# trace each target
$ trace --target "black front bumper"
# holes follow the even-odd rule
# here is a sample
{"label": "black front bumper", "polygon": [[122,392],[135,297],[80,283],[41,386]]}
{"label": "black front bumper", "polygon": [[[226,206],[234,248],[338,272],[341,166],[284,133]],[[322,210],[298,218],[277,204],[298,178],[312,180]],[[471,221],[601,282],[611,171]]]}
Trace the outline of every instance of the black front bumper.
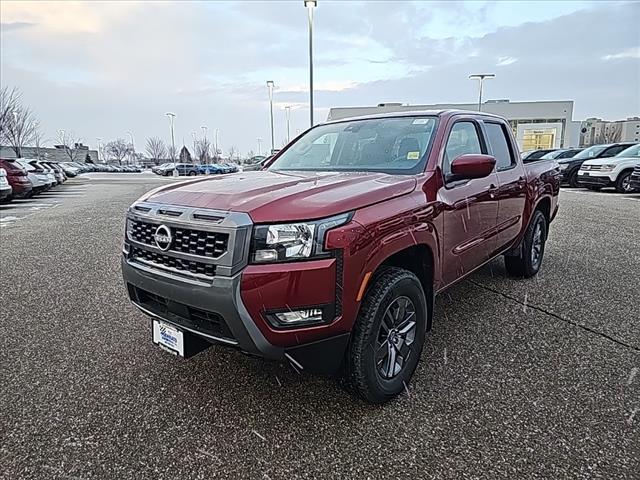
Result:
{"label": "black front bumper", "polygon": [[298,368],[323,373],[334,373],[341,367],[350,334],[343,334],[306,344],[283,347],[271,344],[264,336],[254,322],[243,303],[240,294],[240,272],[230,277],[216,276],[211,284],[207,285],[165,275],[160,275],[139,265],[133,266],[123,254],[122,263],[122,271],[130,299],[134,305],[149,316],[177,326],[212,343],[226,345],[240,350],[246,353],[272,360],[289,361]]}
{"label": "black front bumper", "polygon": [[605,187],[613,185],[613,182],[607,177],[594,176],[578,175],[578,183],[582,185]]}

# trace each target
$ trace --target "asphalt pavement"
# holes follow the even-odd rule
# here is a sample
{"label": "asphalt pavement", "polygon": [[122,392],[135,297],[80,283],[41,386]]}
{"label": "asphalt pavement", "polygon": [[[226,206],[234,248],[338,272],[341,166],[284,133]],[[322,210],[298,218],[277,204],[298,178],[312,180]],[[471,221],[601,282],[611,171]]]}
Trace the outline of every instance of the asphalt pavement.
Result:
{"label": "asphalt pavement", "polygon": [[346,393],[337,379],[298,373],[287,365],[267,362],[215,346],[185,362],[152,345],[149,320],[128,302],[119,266],[125,209],[144,192],[169,180],[147,174],[82,175],[45,196],[0,207],[0,479],[199,479],[222,478],[256,479],[323,478],[639,478],[640,466],[640,196],[581,190],[563,190],[559,215],[552,225],[542,270],[535,280],[508,279],[500,258],[437,298],[434,327],[408,392],[385,406],[370,406]]}

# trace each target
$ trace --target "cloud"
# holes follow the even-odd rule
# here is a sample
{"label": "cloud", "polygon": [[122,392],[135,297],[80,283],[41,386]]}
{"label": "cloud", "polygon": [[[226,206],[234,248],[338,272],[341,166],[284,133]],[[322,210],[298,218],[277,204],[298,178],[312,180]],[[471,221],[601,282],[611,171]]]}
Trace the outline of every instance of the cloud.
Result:
{"label": "cloud", "polygon": [[606,61],[611,60],[628,59],[640,59],[640,47],[632,47],[621,52],[614,54],[609,54],[605,55],[601,58]]}
{"label": "cloud", "polygon": [[496,66],[507,66],[517,62],[518,60],[519,59],[513,57],[507,56],[501,56],[503,57],[499,57]]}
{"label": "cloud", "polygon": [[[169,133],[164,111],[175,111],[177,140],[204,125],[219,129],[222,146],[237,145],[243,152],[255,146],[255,137],[270,138],[266,79],[273,79],[278,87],[275,92],[276,138],[284,132],[284,105],[292,105],[292,131],[308,126],[308,59],[307,14],[301,2],[124,2],[1,2],[2,84],[19,85],[51,136],[58,128],[73,129],[88,139],[122,136],[129,129],[139,138]],[[495,71],[497,78],[485,84],[486,97],[518,100],[575,99],[575,117],[622,118],[638,114],[638,4],[614,2],[603,5],[579,2],[510,3],[506,2],[325,2],[320,2],[314,21],[315,118],[323,119],[331,106],[374,105],[384,100],[412,103],[469,102],[476,98],[477,85],[467,79],[470,72]],[[616,75],[599,66],[616,59]]]}

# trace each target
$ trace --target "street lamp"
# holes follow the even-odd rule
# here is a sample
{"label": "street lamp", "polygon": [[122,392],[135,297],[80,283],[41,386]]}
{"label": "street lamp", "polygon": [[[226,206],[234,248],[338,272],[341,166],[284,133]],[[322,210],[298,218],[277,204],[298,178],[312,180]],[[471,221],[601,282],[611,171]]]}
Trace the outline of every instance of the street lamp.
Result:
{"label": "street lamp", "polygon": [[290,119],[291,107],[289,106],[285,106],[286,125],[287,131],[287,135],[286,140],[287,138],[287,145],[290,141]]}
{"label": "street lamp", "polygon": [[258,150],[258,154],[260,157],[261,153],[261,146],[262,138],[258,137],[257,140]]}
{"label": "street lamp", "polygon": [[166,115],[165,116],[169,117],[170,123],[171,136],[172,146],[172,154],[171,152],[173,163],[173,176],[178,176],[178,173],[176,168],[175,149],[174,126],[174,119],[176,116],[174,113],[168,112],[164,114]]}
{"label": "street lamp", "polygon": [[101,144],[102,138],[100,137],[96,137],[97,145],[97,149],[98,161],[100,164],[100,156]]}
{"label": "street lamp", "polygon": [[314,126],[314,114],[313,91],[313,11],[317,6],[317,0],[304,0],[304,4],[308,12],[308,21],[309,43],[309,71],[310,109],[310,126]]}
{"label": "street lamp", "polygon": [[469,75],[469,79],[475,79],[479,80],[479,92],[478,107],[478,111],[481,111],[482,107],[482,103],[483,85],[484,80],[487,79],[495,78],[495,74],[471,74],[473,75]]}
{"label": "street lamp", "polygon": [[271,152],[272,154],[275,148],[274,141],[274,131],[273,108],[273,97],[274,81],[270,80],[266,82],[268,87],[270,107],[270,114],[271,136]]}
{"label": "street lamp", "polygon": [[196,155],[196,137],[197,135],[195,131],[192,131],[191,133],[193,140],[193,154]]}
{"label": "street lamp", "polygon": [[132,155],[135,162],[135,148],[134,137],[131,131],[128,131],[126,132],[130,137],[132,148]]}

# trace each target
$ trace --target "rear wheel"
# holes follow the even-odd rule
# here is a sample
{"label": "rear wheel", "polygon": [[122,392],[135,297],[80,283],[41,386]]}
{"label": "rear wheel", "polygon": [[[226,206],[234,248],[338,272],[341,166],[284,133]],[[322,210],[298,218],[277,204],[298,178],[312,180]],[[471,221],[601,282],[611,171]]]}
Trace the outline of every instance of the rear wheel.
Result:
{"label": "rear wheel", "polygon": [[617,192],[622,193],[628,193],[632,192],[631,181],[630,183],[632,171],[628,171],[626,172],[622,172],[618,177],[615,183],[615,188]]}
{"label": "rear wheel", "polygon": [[522,242],[519,254],[515,256],[505,256],[505,264],[508,274],[512,276],[528,278],[535,276],[541,267],[547,234],[547,222],[543,213],[539,210],[535,210]]}
{"label": "rear wheel", "polygon": [[194,171],[190,171],[189,174],[189,176],[196,176],[196,172]]}
{"label": "rear wheel", "polygon": [[347,359],[347,374],[350,384],[361,397],[372,403],[383,403],[393,398],[403,391],[410,381],[420,358],[426,334],[427,305],[421,283],[412,272],[399,268],[391,267],[385,269],[372,281],[361,307],[354,329]]}

